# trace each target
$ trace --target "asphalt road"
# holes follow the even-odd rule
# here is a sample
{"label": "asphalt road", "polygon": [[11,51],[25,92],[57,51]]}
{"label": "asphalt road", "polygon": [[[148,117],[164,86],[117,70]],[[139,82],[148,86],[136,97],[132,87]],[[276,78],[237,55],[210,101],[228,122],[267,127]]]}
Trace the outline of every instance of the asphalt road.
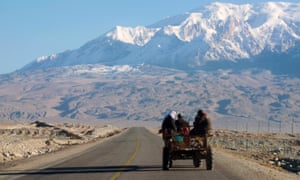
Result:
{"label": "asphalt road", "polygon": [[[10,179],[20,179],[24,180],[31,179],[49,179],[53,180],[66,179],[76,180],[93,179],[99,179],[110,180],[119,179],[123,180],[126,179],[131,180],[135,179],[150,180],[157,179],[161,180],[166,179],[179,180],[186,179],[190,180],[195,179],[216,179],[220,180],[225,179],[252,179],[256,177],[246,177],[243,171],[233,171],[229,161],[223,160],[218,161],[218,157],[215,158],[214,165],[214,169],[211,171],[206,171],[204,162],[199,168],[194,168],[191,160],[186,160],[174,161],[173,166],[175,166],[168,171],[162,171],[161,164],[162,147],[163,145],[162,140],[160,137],[153,134],[144,128],[131,128],[122,134],[89,149],[81,155],[47,168],[35,171],[12,172],[5,174]],[[252,174],[245,169],[245,172]]]}

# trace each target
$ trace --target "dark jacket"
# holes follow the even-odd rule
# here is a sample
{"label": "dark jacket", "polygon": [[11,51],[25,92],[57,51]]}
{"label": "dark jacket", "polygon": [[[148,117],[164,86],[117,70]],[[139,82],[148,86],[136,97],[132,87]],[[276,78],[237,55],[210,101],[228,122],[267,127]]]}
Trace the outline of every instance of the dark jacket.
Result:
{"label": "dark jacket", "polygon": [[189,127],[189,123],[182,118],[177,118],[179,119],[175,121],[175,125],[176,125],[178,131],[180,128],[186,127]]}
{"label": "dark jacket", "polygon": [[163,133],[163,137],[167,135],[165,134],[169,135],[173,135],[174,133],[175,131],[176,133],[176,127],[174,119],[169,115],[167,115],[164,119],[162,124],[162,128],[161,128]]}
{"label": "dark jacket", "polygon": [[211,122],[209,118],[204,114],[200,114],[198,113],[195,118],[194,123],[193,122],[194,127],[191,131],[190,134],[193,135],[205,135],[209,133],[211,129]]}
{"label": "dark jacket", "polygon": [[177,133],[179,133],[179,134],[184,136],[188,136],[190,132],[189,123],[183,119],[183,116],[182,118],[181,116],[177,118],[179,119],[175,121],[175,124],[177,128]]}

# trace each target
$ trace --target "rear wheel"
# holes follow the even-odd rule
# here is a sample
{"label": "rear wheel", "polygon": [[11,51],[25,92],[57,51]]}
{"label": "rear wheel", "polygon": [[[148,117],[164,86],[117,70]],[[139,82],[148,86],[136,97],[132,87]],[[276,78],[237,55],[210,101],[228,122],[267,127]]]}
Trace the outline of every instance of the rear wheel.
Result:
{"label": "rear wheel", "polygon": [[198,154],[195,154],[193,157],[193,164],[195,168],[196,168],[200,167],[201,161]]}
{"label": "rear wheel", "polygon": [[195,168],[201,167],[200,166],[201,162],[200,159],[196,158],[193,158],[193,163]]}
{"label": "rear wheel", "polygon": [[162,162],[163,170],[168,170],[169,155],[169,148],[168,147],[164,147],[163,149]]}
{"label": "rear wheel", "polygon": [[169,162],[169,168],[172,168],[173,166],[173,161],[171,159]]}
{"label": "rear wheel", "polygon": [[208,170],[212,170],[213,166],[213,157],[212,150],[210,146],[209,145],[207,150],[206,165],[206,169]]}

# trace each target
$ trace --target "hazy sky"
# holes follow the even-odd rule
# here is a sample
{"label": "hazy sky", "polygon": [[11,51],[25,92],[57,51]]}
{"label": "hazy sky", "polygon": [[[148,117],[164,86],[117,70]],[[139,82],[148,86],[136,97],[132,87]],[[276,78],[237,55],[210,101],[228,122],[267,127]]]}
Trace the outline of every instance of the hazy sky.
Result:
{"label": "hazy sky", "polygon": [[[0,74],[12,72],[24,66],[40,56],[61,52],[70,49],[77,49],[85,43],[109,31],[117,25],[126,26],[150,25],[168,16],[177,15],[215,1],[207,0],[125,0],[0,0]],[[219,0],[219,2],[226,2],[242,4],[247,3],[252,3],[263,2],[266,0]],[[289,0],[289,2],[300,2],[300,0]]]}

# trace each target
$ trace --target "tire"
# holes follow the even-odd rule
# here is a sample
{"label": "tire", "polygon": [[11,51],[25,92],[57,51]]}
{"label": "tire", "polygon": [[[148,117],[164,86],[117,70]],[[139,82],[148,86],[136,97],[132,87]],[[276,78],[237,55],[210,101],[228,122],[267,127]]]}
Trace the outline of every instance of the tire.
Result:
{"label": "tire", "polygon": [[201,163],[200,154],[199,153],[201,152],[195,152],[193,156],[193,164],[195,168],[199,168]]}
{"label": "tire", "polygon": [[193,157],[193,163],[195,168],[199,168],[201,163],[201,161],[198,157],[194,156],[196,157]]}
{"label": "tire", "polygon": [[173,161],[171,159],[169,162],[169,168],[172,168],[173,166]]}
{"label": "tire", "polygon": [[213,168],[213,157],[212,150],[210,146],[209,145],[207,150],[206,165],[206,169],[208,170],[212,170]]}
{"label": "tire", "polygon": [[169,155],[169,149],[166,147],[163,148],[162,163],[162,169],[164,170],[168,170]]}

